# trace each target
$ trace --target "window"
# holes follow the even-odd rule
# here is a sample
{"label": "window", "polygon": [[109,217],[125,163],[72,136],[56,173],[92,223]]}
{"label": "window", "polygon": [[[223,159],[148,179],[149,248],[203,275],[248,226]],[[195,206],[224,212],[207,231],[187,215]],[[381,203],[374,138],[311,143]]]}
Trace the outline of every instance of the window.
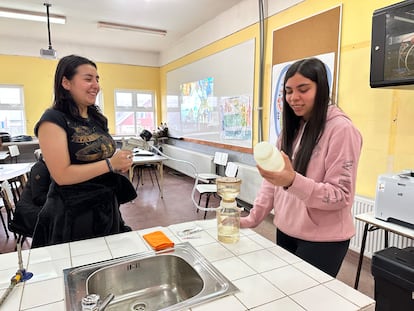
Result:
{"label": "window", "polygon": [[4,85],[0,85],[0,131],[4,132],[8,132],[12,136],[26,134],[25,116],[24,112],[23,91],[23,86]]}
{"label": "window", "polygon": [[155,128],[155,113],[154,96],[153,92],[138,91],[116,90],[115,93],[115,115],[116,127],[115,131],[117,135],[137,135],[144,129],[148,130],[152,132]]}
{"label": "window", "polygon": [[104,113],[104,109],[103,94],[102,89],[98,94],[96,98],[95,105],[97,105],[100,109],[102,113]]}

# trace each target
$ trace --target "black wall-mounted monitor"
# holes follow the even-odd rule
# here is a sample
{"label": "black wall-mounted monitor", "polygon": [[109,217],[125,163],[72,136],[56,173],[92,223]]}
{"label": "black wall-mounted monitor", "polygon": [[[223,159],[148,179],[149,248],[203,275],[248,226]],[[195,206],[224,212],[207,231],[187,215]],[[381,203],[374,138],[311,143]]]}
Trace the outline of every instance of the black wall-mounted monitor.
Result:
{"label": "black wall-mounted monitor", "polygon": [[399,87],[401,86],[414,88],[414,0],[408,0],[391,5],[374,11],[372,21],[371,61],[370,74],[370,87]]}

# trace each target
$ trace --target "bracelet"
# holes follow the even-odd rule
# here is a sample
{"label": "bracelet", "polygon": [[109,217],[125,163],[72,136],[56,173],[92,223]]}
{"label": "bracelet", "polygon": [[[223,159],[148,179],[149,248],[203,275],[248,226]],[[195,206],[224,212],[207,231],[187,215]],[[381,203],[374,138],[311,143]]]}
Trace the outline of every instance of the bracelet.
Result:
{"label": "bracelet", "polygon": [[110,158],[105,158],[105,160],[106,162],[110,172],[114,172],[113,168],[109,159]]}

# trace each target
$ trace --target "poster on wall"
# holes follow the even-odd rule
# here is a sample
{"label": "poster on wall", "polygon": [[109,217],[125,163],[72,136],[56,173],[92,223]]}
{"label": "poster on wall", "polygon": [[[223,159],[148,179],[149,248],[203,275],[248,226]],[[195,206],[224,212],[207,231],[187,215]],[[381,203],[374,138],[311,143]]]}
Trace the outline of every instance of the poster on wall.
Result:
{"label": "poster on wall", "polygon": [[211,77],[207,77],[196,81],[184,83],[180,85],[181,111],[181,117],[182,129],[184,133],[189,133],[189,134],[197,132],[201,130],[207,130],[213,124],[217,124],[218,122],[217,118],[214,118],[214,112],[216,109],[216,97],[213,96],[214,84],[214,79]]}
{"label": "poster on wall", "polygon": [[[284,82],[285,75],[288,69],[296,60],[287,62],[274,65],[272,71],[272,91],[271,108],[269,122],[269,142],[275,144],[279,135],[280,135],[283,126],[282,121],[283,94]],[[332,96],[333,74],[334,70],[335,52],[328,53],[314,56],[324,62],[327,70],[329,86],[330,88],[330,96]]]}
{"label": "poster on wall", "polygon": [[221,113],[221,123],[222,121],[221,135],[224,140],[252,140],[252,123],[251,119],[252,111],[250,97],[248,96],[237,96],[235,97],[228,97],[222,98],[220,107]]}

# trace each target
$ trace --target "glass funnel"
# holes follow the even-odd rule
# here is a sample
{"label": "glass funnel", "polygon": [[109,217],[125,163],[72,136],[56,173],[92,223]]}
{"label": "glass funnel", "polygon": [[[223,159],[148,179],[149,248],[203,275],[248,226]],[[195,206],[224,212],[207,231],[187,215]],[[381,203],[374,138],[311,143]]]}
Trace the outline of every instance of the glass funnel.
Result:
{"label": "glass funnel", "polygon": [[234,202],[237,196],[240,192],[241,179],[240,178],[232,177],[220,177],[216,179],[217,191],[218,195],[221,197],[224,202]]}

